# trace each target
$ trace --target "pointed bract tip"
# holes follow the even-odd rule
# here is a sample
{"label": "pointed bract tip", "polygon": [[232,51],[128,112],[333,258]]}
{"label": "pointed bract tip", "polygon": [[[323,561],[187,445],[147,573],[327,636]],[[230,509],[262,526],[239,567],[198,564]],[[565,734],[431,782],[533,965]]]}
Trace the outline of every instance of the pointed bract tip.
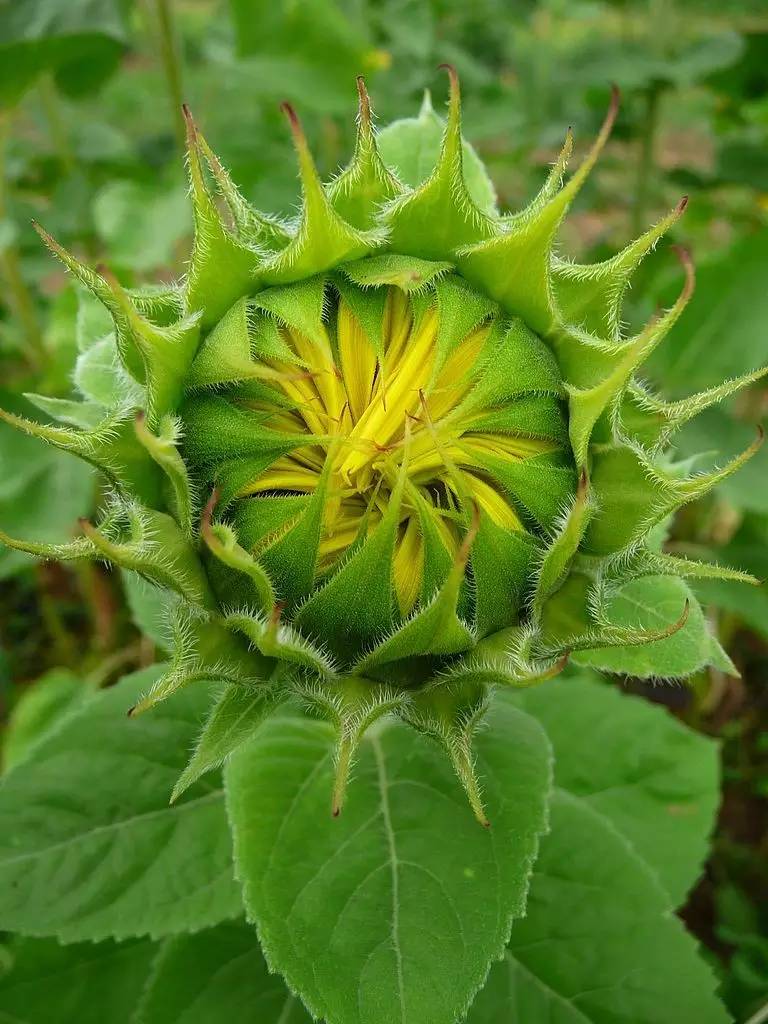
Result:
{"label": "pointed bract tip", "polygon": [[679,618],[660,638],[664,638],[675,634],[685,626],[689,617],[691,603],[689,598],[686,598],[683,610]]}
{"label": "pointed bract tip", "polygon": [[459,76],[454,66],[449,63],[442,63],[438,66],[438,70],[447,72],[449,79],[449,86],[452,92],[458,92],[460,88]]}
{"label": "pointed bract tip", "polygon": [[582,467],[580,472],[577,492],[579,496],[583,496],[589,489],[589,479],[586,467]]}
{"label": "pointed bract tip", "polygon": [[288,121],[292,133],[296,142],[305,143],[305,138],[301,122],[292,104],[288,101],[284,101],[280,103],[280,109]]}
{"label": "pointed bract tip", "polygon": [[687,302],[693,293],[695,285],[695,266],[689,250],[683,246],[674,244],[670,247],[678,259],[683,269],[685,276],[685,282],[678,302]]}
{"label": "pointed bract tip", "polygon": [[686,209],[688,205],[689,201],[689,196],[684,194],[679,201],[675,209],[675,213],[680,216]]}
{"label": "pointed bract tip", "polygon": [[207,502],[204,507],[201,516],[201,521],[200,532],[205,537],[210,531],[212,523],[213,514],[219,499],[220,493],[218,488],[214,487]]}
{"label": "pointed bract tip", "polygon": [[455,562],[456,567],[463,569],[466,565],[469,559],[470,553],[480,528],[480,507],[477,501],[472,500],[472,512],[470,524],[464,536],[460,547],[456,555]]}
{"label": "pointed bract tip", "polygon": [[182,103],[182,112],[185,126],[187,146],[191,150],[197,145],[198,139],[198,130],[190,109],[186,103]]}
{"label": "pointed bract tip", "polygon": [[601,130],[600,135],[605,136],[609,135],[614,125],[619,112],[621,100],[621,92],[617,85],[612,84],[609,105]]}
{"label": "pointed bract tip", "polygon": [[137,705],[132,705],[134,706],[129,707],[126,714],[129,719],[135,717],[135,714]]}
{"label": "pointed bract tip", "polygon": [[56,255],[61,256],[64,252],[63,248],[45,228],[36,220],[32,218],[31,223],[33,228],[46,246]]}
{"label": "pointed bract tip", "polygon": [[357,77],[356,81],[359,100],[359,116],[362,123],[366,125],[370,124],[371,120],[371,111],[370,98],[366,86],[364,77],[362,75]]}
{"label": "pointed bract tip", "polygon": [[446,126],[446,135],[452,134],[457,135],[460,131],[461,103],[460,85],[458,75],[454,67],[449,64],[441,64],[438,69],[446,71],[449,77],[448,122]]}
{"label": "pointed bract tip", "polygon": [[270,612],[269,619],[269,625],[272,629],[276,629],[280,622],[285,606],[285,602],[278,600],[274,604]]}

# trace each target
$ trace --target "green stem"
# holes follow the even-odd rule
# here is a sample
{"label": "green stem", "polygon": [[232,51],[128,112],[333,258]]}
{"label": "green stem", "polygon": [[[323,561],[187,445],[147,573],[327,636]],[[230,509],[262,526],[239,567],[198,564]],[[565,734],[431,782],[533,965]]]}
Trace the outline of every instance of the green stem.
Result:
{"label": "green stem", "polygon": [[60,100],[53,80],[51,75],[44,75],[41,79],[39,85],[39,95],[55,149],[65,169],[70,172],[75,169],[76,163],[62,111]]}
{"label": "green stem", "polygon": [[[37,315],[35,300],[22,274],[20,257],[18,248],[12,240],[0,250],[0,276],[4,281],[7,289],[8,301],[13,317],[17,320],[21,328],[23,354],[29,364],[36,369],[40,369],[45,364],[46,354],[41,330]],[[7,147],[10,133],[11,114],[0,112],[0,222],[6,215],[6,197],[7,193],[6,170]]]}
{"label": "green stem", "polygon": [[648,209],[655,164],[654,160],[659,118],[660,99],[662,94],[662,84],[655,81],[649,84],[644,93],[645,108],[641,128],[632,224],[633,236],[639,236],[647,227]]}
{"label": "green stem", "polygon": [[157,29],[159,53],[164,72],[168,97],[171,106],[176,140],[183,153],[185,146],[185,125],[182,111],[183,97],[181,51],[172,10],[172,0],[154,0],[154,18]]}

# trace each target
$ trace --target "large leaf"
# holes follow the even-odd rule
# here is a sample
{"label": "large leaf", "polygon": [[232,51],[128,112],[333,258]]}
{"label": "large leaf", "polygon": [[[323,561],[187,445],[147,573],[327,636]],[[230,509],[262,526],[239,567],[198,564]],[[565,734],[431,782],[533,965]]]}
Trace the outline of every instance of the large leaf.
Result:
{"label": "large leaf", "polygon": [[63,721],[0,786],[0,928],[32,935],[54,935],[67,942],[146,935],[154,937],[203,928],[239,914],[241,901],[233,878],[231,844],[225,817],[220,780],[214,776],[190,789],[181,802],[168,807],[169,795],[186,759],[210,697],[206,683],[196,683],[148,715],[133,721],[125,713],[160,673],[154,668],[135,674],[89,701],[80,711]]}
{"label": "large leaf", "polygon": [[552,804],[552,831],[543,841],[532,881],[527,917],[515,923],[504,962],[493,968],[487,984],[469,1014],[467,1024],[671,1024],[690,1021],[699,1024],[727,1024],[729,1017],[714,993],[715,979],[680,922],[670,912],[670,899],[647,866],[604,816],[576,797],[557,789]]}
{"label": "large leaf", "polygon": [[8,952],[8,971],[0,977],[0,1021],[9,1024],[131,1024],[138,996],[158,948],[148,940],[136,940],[118,944],[110,941],[95,945],[90,943],[63,946],[54,940],[23,939],[15,941]]}
{"label": "large leaf", "polygon": [[478,761],[491,828],[485,831],[475,822],[448,762],[438,745],[394,722],[370,731],[363,741],[347,806],[339,819],[330,818],[333,731],[324,723],[285,717],[267,722],[251,742],[234,754],[226,770],[228,808],[234,832],[236,865],[249,915],[255,920],[270,968],[280,971],[314,1014],[334,1024],[452,1024],[466,1009],[492,961],[502,955],[512,920],[524,911],[528,879],[545,819],[549,782],[549,748],[540,726],[529,715],[500,702],[490,709],[488,727],[477,737]]}
{"label": "large leaf", "polygon": [[136,1024],[221,1024],[224,1020],[243,1024],[309,1024],[311,1019],[299,1000],[288,991],[279,976],[269,973],[253,927],[243,923],[227,923],[191,936],[180,936],[166,941],[136,1013]]}
{"label": "large leaf", "polygon": [[2,765],[5,770],[15,766],[28,757],[34,747],[48,731],[52,729],[63,715],[78,706],[92,694],[92,688],[75,674],[65,668],[52,670],[24,688],[14,706],[3,737],[2,752]]}
{"label": "large leaf", "polygon": [[657,875],[677,907],[698,877],[706,853],[718,806],[719,780],[718,749],[714,742],[682,725],[665,709],[627,695],[588,673],[568,673],[559,679],[517,694],[516,702],[541,722],[555,750],[555,785],[588,804],[616,827]]}

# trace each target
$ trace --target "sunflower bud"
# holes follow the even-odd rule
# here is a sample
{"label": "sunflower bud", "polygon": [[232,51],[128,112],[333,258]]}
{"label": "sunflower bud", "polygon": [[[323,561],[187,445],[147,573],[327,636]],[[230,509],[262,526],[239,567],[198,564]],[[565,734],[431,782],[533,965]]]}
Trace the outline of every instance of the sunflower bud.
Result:
{"label": "sunflower bud", "polygon": [[[304,204],[295,223],[267,217],[247,204],[187,113],[188,159],[196,238],[186,279],[170,289],[127,292],[106,269],[89,270],[40,229],[44,242],[113,315],[115,349],[141,403],[107,410],[99,427],[43,426],[4,413],[13,424],[98,466],[115,493],[100,525],[84,524],[82,539],[52,548],[4,538],[6,543],[54,558],[104,558],[143,575],[172,594],[174,654],[170,668],[132,712],[136,714],[196,679],[223,680],[228,687],[220,707],[237,707],[242,691],[262,687],[264,714],[292,695],[333,723],[339,735],[333,809],[338,814],[358,742],[385,714],[394,714],[444,744],[479,820],[486,824],[470,743],[494,686],[529,686],[559,672],[571,651],[654,643],[685,625],[688,603],[655,632],[618,625],[606,613],[608,596],[644,575],[729,575],[728,571],[665,557],[648,537],[680,505],[702,495],[751,456],[759,442],[717,472],[688,477],[664,455],[676,428],[697,412],[757,377],[757,373],[682,402],[667,404],[640,386],[635,373],[680,317],[694,287],[691,260],[681,252],[685,283],[675,304],[632,338],[621,334],[621,298],[636,265],[683,213],[684,202],[611,260],[581,267],[553,255],[558,228],[608,138],[618,105],[615,94],[596,142],[564,185],[571,136],[536,198],[516,215],[499,214],[486,179],[470,188],[464,162],[480,163],[462,139],[459,82],[450,68],[450,101],[436,165],[423,182],[408,186],[379,152],[366,89],[359,81],[358,138],[352,162],[331,183],[322,184],[295,111],[284,105],[298,160]],[[404,145],[437,117],[426,107],[418,119],[393,126]],[[205,731],[181,788],[209,767]],[[216,708],[206,729],[218,729]]]}

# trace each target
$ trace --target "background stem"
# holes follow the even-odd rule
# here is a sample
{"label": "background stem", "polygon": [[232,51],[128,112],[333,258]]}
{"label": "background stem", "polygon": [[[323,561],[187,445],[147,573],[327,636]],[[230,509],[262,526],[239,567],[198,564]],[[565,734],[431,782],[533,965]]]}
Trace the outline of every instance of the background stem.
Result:
{"label": "background stem", "polygon": [[[23,276],[19,251],[13,239],[0,249],[0,275],[7,289],[8,304],[12,315],[21,328],[22,352],[27,362],[34,368],[39,369],[44,366],[46,355],[34,297]],[[10,135],[11,113],[0,111],[0,222],[7,216],[7,191],[6,168],[7,148]]]}
{"label": "background stem", "polygon": [[185,128],[182,110],[182,104],[184,100],[181,52],[178,35],[173,15],[171,0],[150,0],[150,6],[153,10],[159,53],[164,72],[168,99],[172,109],[174,132],[178,146],[183,153],[185,147]]}
{"label": "background stem", "polygon": [[632,233],[635,237],[642,233],[647,227],[649,201],[651,193],[651,185],[655,170],[655,151],[658,127],[660,99],[662,94],[662,84],[655,81],[650,83],[644,91],[644,109],[642,122],[640,128],[640,145],[638,157],[635,193],[632,220]]}
{"label": "background stem", "polygon": [[39,84],[39,94],[41,103],[56,153],[65,169],[70,173],[75,169],[76,163],[62,109],[62,105],[51,74],[47,74],[41,77]]}

